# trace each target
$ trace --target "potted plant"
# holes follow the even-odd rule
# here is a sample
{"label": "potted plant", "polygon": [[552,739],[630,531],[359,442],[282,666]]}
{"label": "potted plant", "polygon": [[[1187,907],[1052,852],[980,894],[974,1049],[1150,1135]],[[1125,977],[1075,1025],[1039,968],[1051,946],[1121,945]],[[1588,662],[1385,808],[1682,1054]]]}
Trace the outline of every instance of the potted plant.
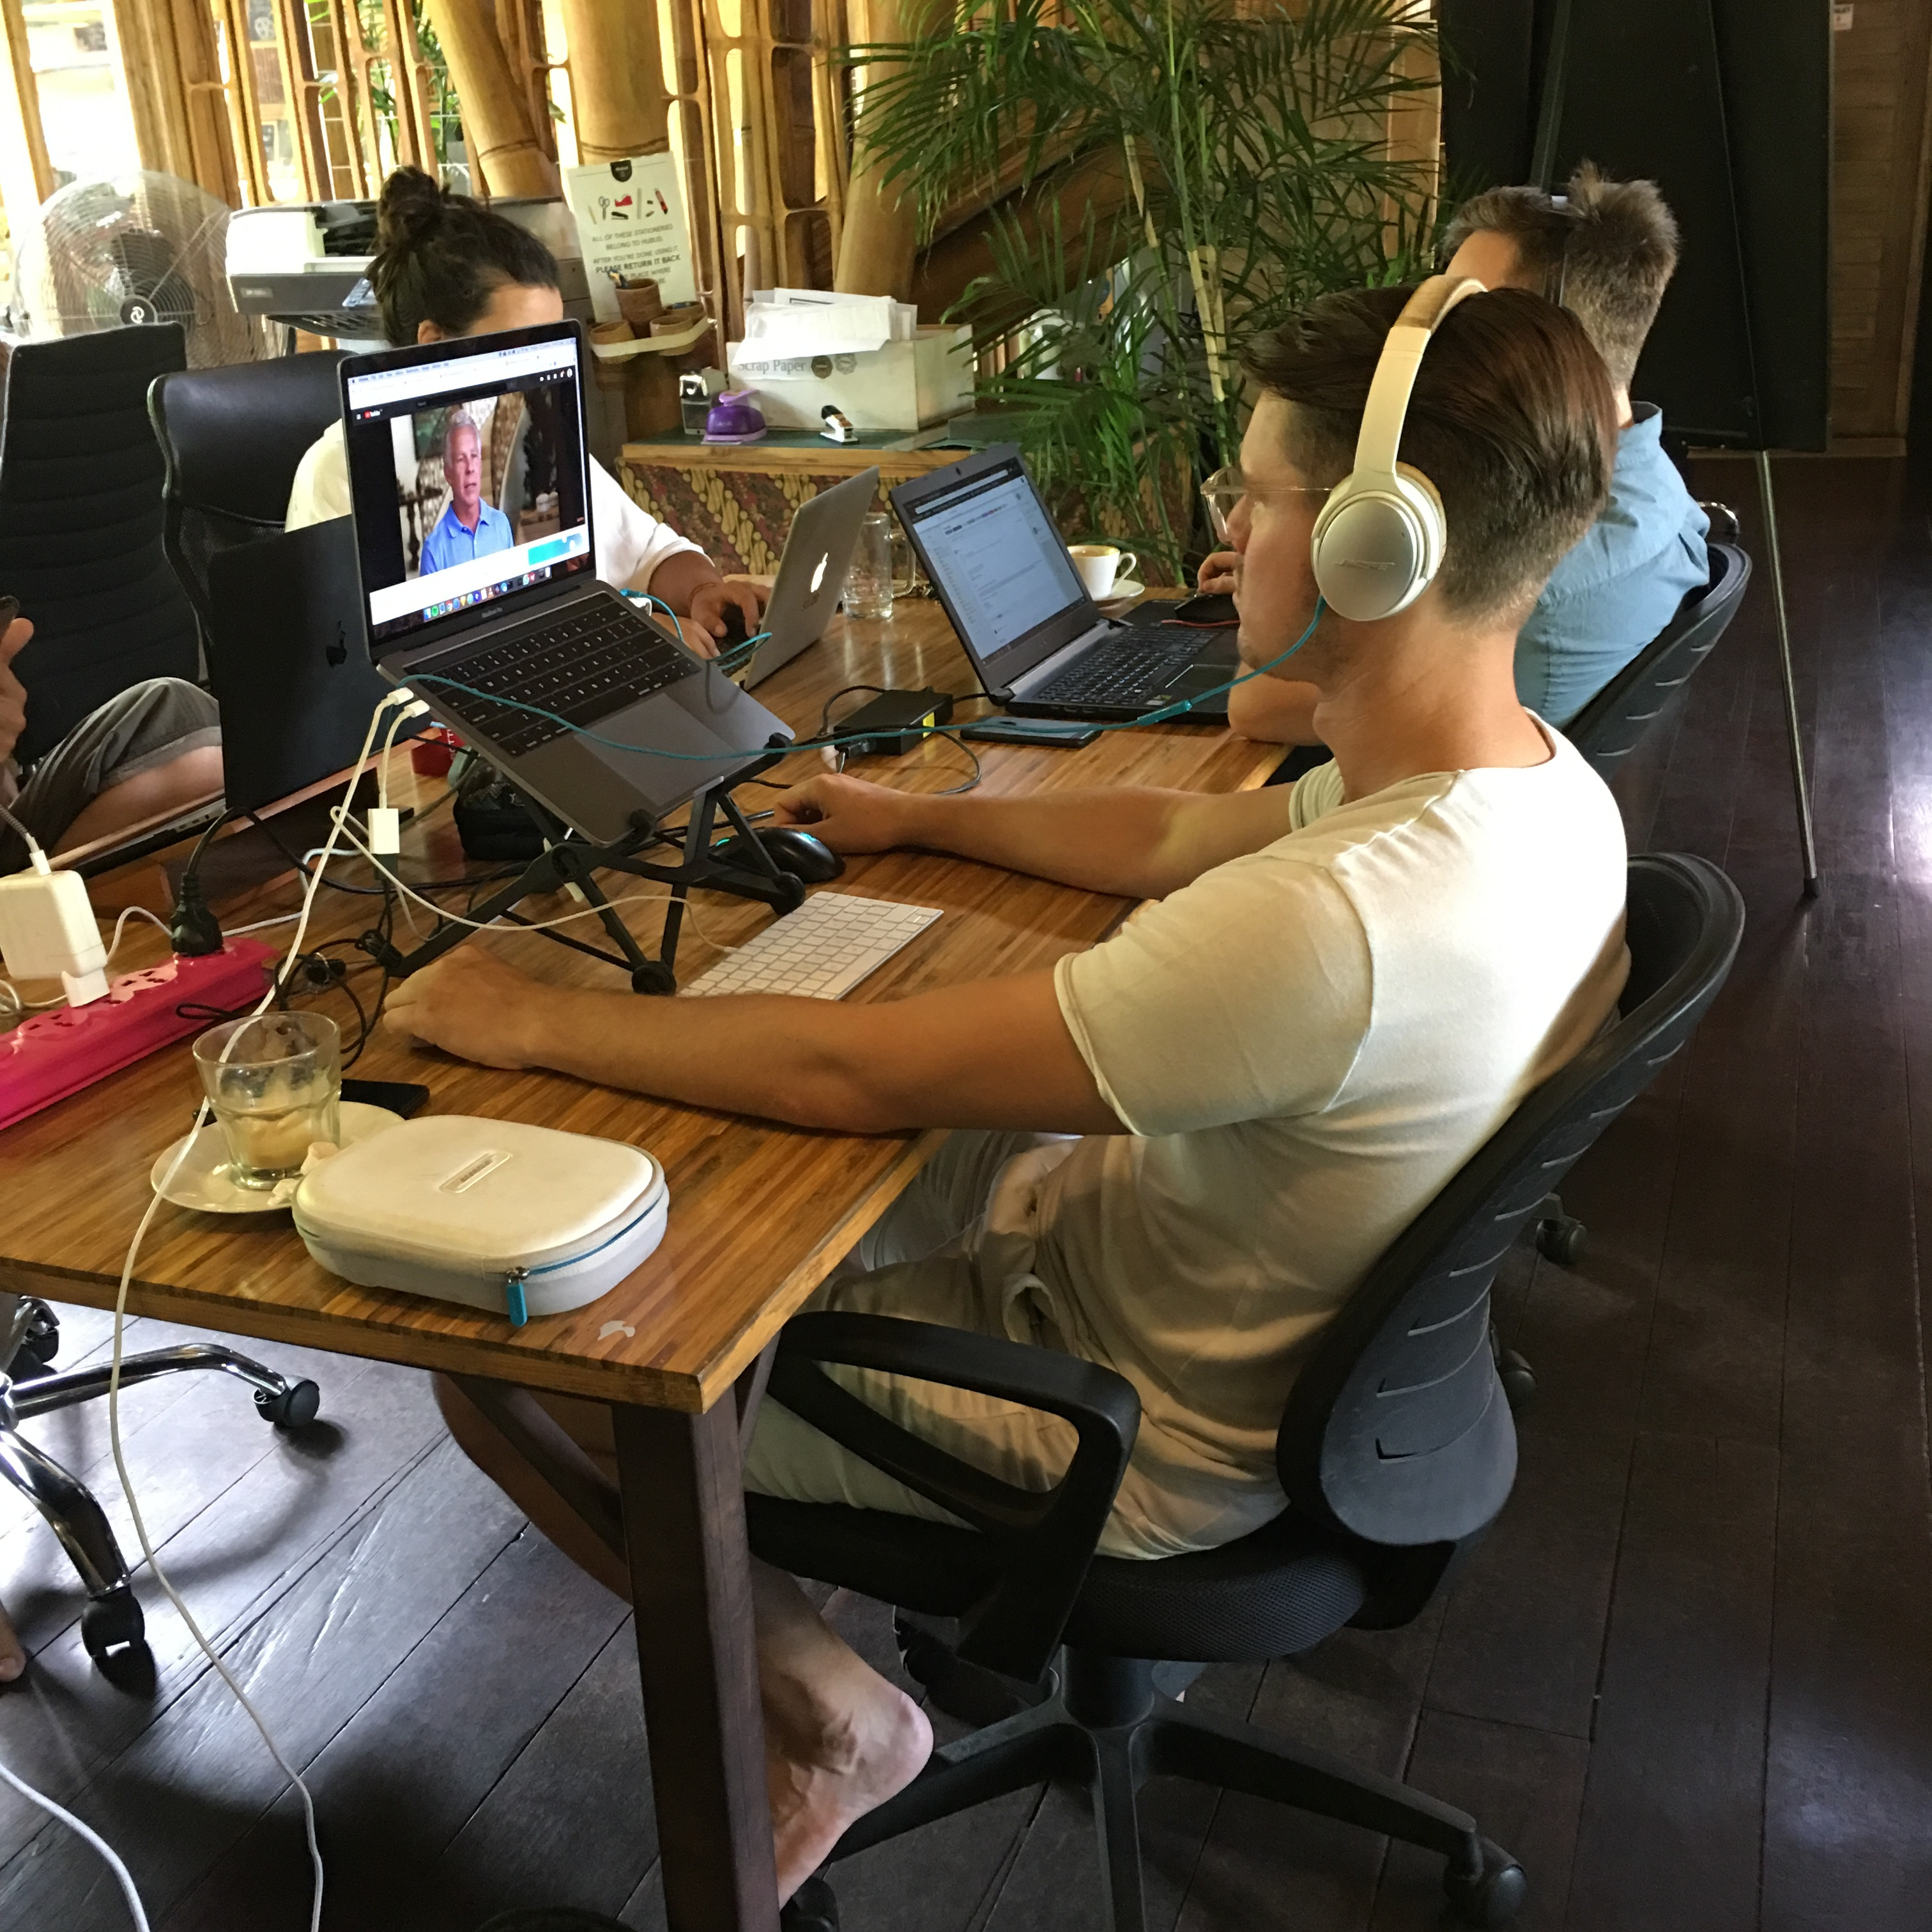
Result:
{"label": "potted plant", "polygon": [[1324,290],[1406,279],[1424,270],[1432,236],[1435,154],[1394,152],[1391,122],[1437,88],[1434,28],[1412,0],[998,0],[958,15],[930,14],[913,40],[846,50],[862,76],[856,138],[883,181],[915,202],[922,242],[944,236],[959,210],[988,208],[982,236],[992,262],[951,307],[974,326],[982,398],[1005,410],[1036,477],[1064,513],[1070,538],[1118,542],[1172,578],[1201,548],[1196,487],[1208,472],[1236,459],[1244,416],[1237,360],[1241,340]]}

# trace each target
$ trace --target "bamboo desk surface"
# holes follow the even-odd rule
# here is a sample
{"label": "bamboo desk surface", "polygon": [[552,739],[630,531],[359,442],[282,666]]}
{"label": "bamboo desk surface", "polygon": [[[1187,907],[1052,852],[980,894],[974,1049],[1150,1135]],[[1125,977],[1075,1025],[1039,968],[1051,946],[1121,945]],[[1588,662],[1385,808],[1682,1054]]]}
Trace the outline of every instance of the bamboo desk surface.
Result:
{"label": "bamboo desk surface", "polygon": [[[667,1170],[672,1202],[668,1231],[658,1252],[617,1288],[580,1310],[512,1330],[503,1319],[443,1302],[351,1286],[311,1262],[284,1212],[231,1219],[162,1205],[144,1243],[128,1301],[133,1312],[235,1333],[626,1403],[694,1412],[708,1409],[917,1171],[944,1135],[844,1136],[794,1129],[609,1090],[553,1072],[508,1072],[467,1066],[380,1030],[353,1070],[356,1077],[428,1084],[430,1112],[508,1118],[632,1142],[651,1150]],[[187,1040],[0,1135],[0,1289],[110,1306],[130,1238],[148,1200],[151,1162],[188,1124],[198,1095]],[[1042,968],[1105,935],[1124,902],[938,854],[902,851],[854,860],[831,889],[941,908],[946,914],[848,997],[886,1000],[949,983]],[[1131,782],[1224,791],[1260,784],[1280,754],[1217,728],[1180,724],[1108,734],[1081,751],[980,746],[986,791],[1006,794]],[[855,682],[963,691],[974,680],[938,604],[912,602],[885,622],[836,620],[826,638],[760,686],[757,695],[807,737],[831,694]],[[486,942],[544,980],[582,985],[621,985],[613,970],[532,935],[502,932]],[[942,740],[900,760],[860,760],[854,769],[890,783],[938,790],[965,775],[961,749]],[[404,836],[405,876],[448,877],[466,868],[446,811]],[[706,932],[729,942],[746,939],[771,916],[766,908],[706,892],[696,903]],[[368,901],[323,890],[307,943],[352,938],[368,924]],[[230,927],[290,910],[298,902],[293,874],[216,910]],[[130,921],[118,970],[151,964],[165,953],[158,931]],[[716,959],[687,920],[677,968],[686,982]],[[655,903],[626,910],[649,946],[662,921]],[[816,754],[800,754],[773,776],[794,778],[822,767]],[[609,894],[663,890],[610,874]],[[548,918],[572,909],[562,898],[524,911]],[[746,788],[748,812],[774,795]],[[334,875],[361,879],[360,862]],[[287,927],[262,935],[286,944]]]}

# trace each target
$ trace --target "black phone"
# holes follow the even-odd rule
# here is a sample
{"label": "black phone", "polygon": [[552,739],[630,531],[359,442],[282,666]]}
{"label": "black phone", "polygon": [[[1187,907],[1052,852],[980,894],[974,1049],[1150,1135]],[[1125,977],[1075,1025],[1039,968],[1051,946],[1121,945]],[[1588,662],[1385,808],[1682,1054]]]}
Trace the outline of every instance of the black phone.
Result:
{"label": "black phone", "polygon": [[1235,625],[1239,620],[1232,592],[1198,593],[1173,607],[1169,614],[1173,621],[1191,625],[1216,628]]}
{"label": "black phone", "polygon": [[1006,717],[982,719],[961,727],[959,735],[964,739],[1011,745],[1046,745],[1075,748],[1092,743],[1102,734],[1099,726],[1084,722]]}
{"label": "black phone", "polygon": [[430,1093],[428,1086],[412,1083],[378,1082],[346,1078],[342,1080],[340,1098],[343,1101],[380,1106],[408,1119],[418,1112],[428,1100]]}
{"label": "black phone", "polygon": [[0,634],[4,634],[4,631],[20,615],[20,608],[19,598],[10,596],[0,596]]}

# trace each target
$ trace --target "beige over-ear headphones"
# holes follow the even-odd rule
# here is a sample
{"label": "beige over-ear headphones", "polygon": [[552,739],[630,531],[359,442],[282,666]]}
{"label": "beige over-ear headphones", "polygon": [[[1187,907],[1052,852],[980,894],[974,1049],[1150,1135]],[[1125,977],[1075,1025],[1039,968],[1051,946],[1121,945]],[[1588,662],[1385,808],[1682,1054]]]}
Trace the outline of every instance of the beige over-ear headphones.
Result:
{"label": "beige over-ear headphones", "polygon": [[1365,404],[1353,470],[1331,492],[1316,524],[1312,541],[1313,570],[1318,588],[1328,604],[1344,618],[1367,622],[1402,611],[1421,594],[1440,567],[1447,542],[1446,522],[1438,491],[1422,472],[1397,460],[1406,410],[1421,358],[1435,330],[1460,301],[1486,290],[1478,280],[1437,275],[1418,286],[1388,335]]}

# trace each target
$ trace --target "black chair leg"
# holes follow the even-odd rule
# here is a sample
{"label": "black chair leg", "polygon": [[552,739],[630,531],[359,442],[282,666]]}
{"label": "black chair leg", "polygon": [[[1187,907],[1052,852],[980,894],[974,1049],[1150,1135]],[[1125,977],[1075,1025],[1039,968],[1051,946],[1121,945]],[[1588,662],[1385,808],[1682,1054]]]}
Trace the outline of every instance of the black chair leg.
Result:
{"label": "black chair leg", "polygon": [[1108,1932],[1145,1932],[1146,1917],[1141,1842],[1138,1827],[1137,1790],[1146,1773],[1140,1764],[1139,1730],[1108,1730],[1092,1734],[1096,1760],[1090,1786],[1099,1849],[1109,1908]]}

